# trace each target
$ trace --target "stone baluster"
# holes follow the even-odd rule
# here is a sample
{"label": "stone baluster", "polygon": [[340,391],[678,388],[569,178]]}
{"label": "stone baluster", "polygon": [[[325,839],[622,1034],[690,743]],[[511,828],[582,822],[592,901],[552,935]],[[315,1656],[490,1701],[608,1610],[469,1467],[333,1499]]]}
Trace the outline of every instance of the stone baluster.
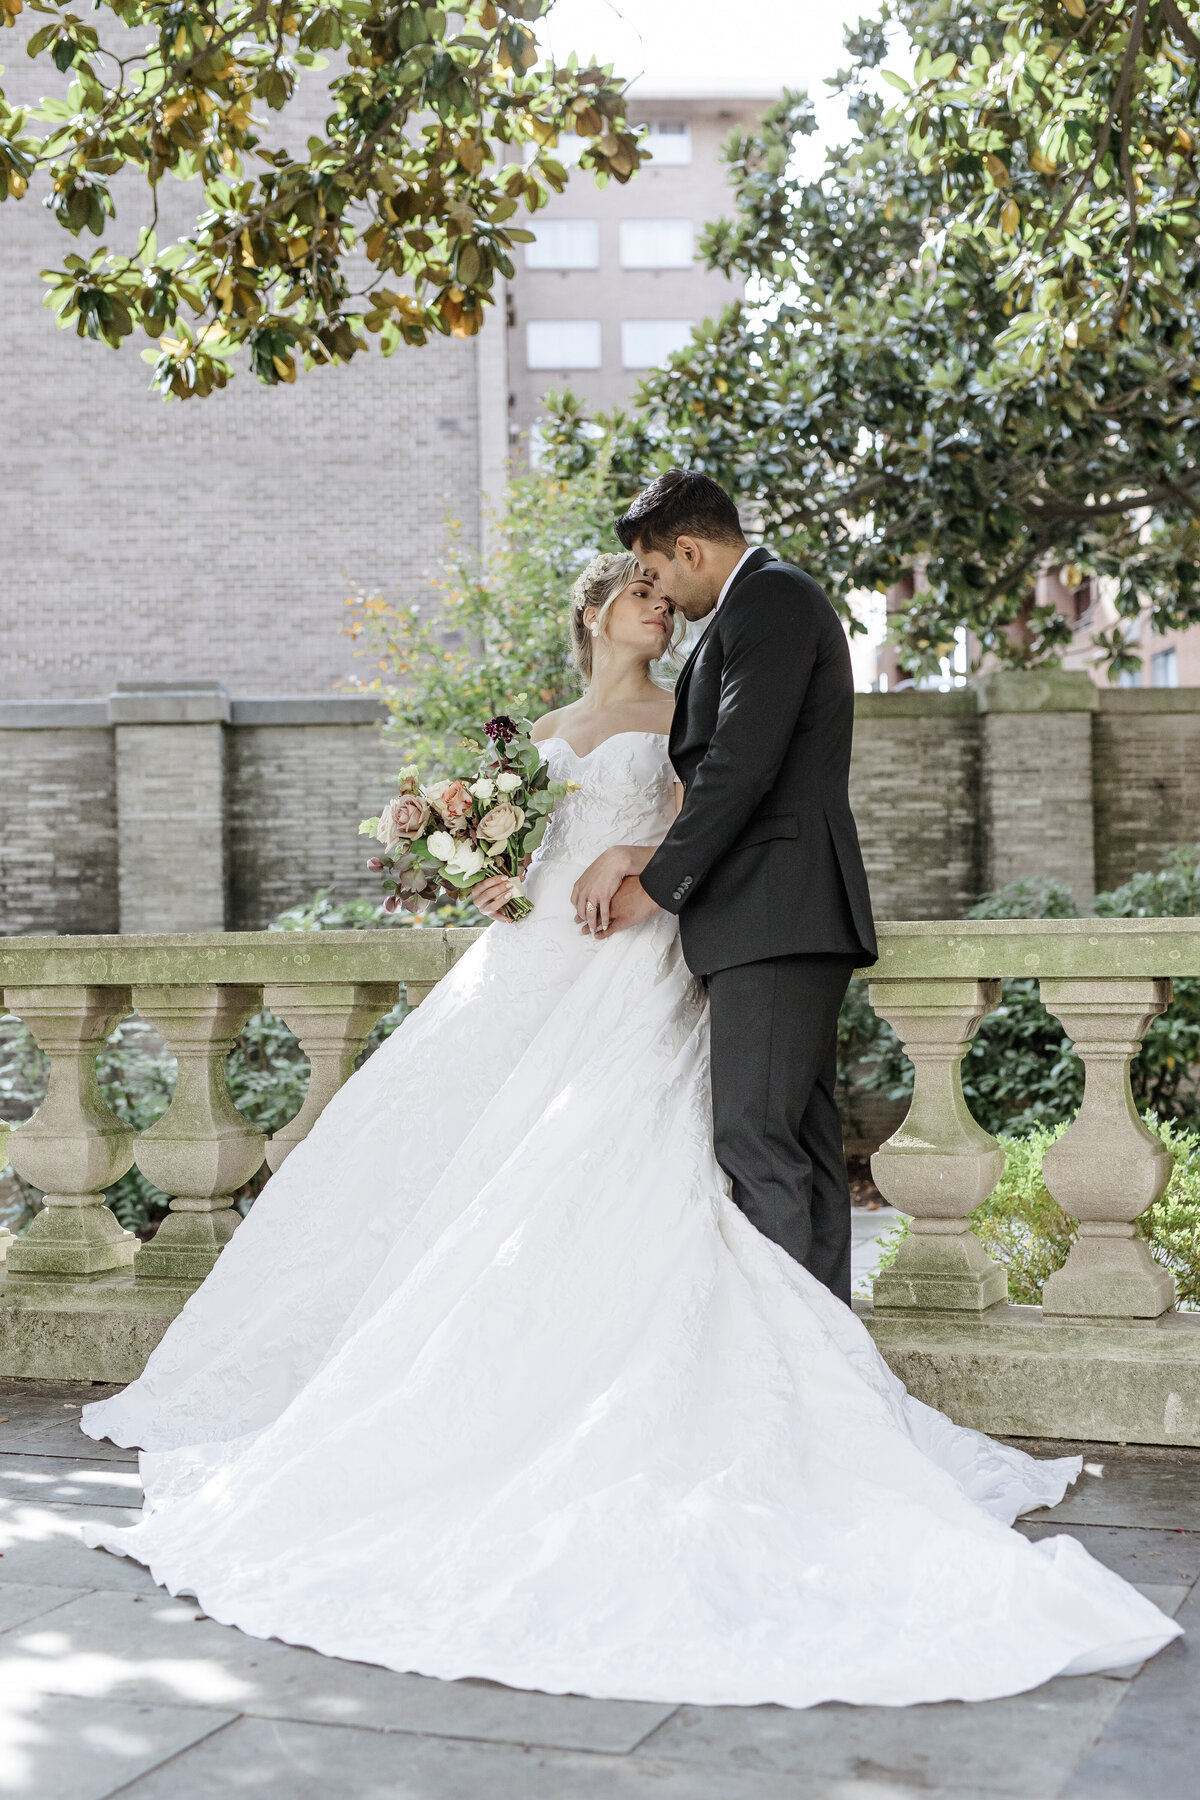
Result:
{"label": "stone baluster", "polygon": [[1039,990],[1046,1008],[1061,1022],[1085,1066],[1085,1092],[1076,1120],[1044,1156],[1043,1178],[1050,1195],[1079,1222],[1079,1232],[1063,1268],[1047,1278],[1043,1292],[1044,1315],[1107,1319],[1155,1319],[1172,1307],[1176,1296],[1173,1276],[1154,1262],[1133,1221],[1165,1191],[1174,1165],[1169,1150],[1141,1123],[1132,1098],[1129,1068],[1147,1027],[1172,1001],[1171,983],[1165,979],[1060,979],[1042,979]]}
{"label": "stone baluster", "polygon": [[1001,993],[999,980],[953,979],[871,981],[869,1003],[895,1029],[914,1067],[914,1097],[904,1123],[871,1159],[876,1184],[889,1202],[911,1217],[911,1228],[892,1267],[875,1278],[873,1292],[876,1312],[894,1310],[980,1313],[1006,1298],[1007,1278],[973,1233],[967,1215],[986,1198],[1001,1177],[1004,1159],[997,1142],[971,1116],[961,1090],[961,1062],[983,1017],[997,1005]]}
{"label": "stone baluster", "polygon": [[197,1282],[204,1278],[241,1220],[229,1199],[255,1172],[263,1162],[264,1138],[235,1107],[225,1080],[224,1062],[240,1029],[261,1004],[261,989],[247,985],[196,984],[135,987],[132,997],[139,1012],[159,1028],[179,1064],[173,1101],[160,1119],[137,1139],[135,1161],[150,1182],[172,1197],[169,1215],[139,1254],[137,1278]]}
{"label": "stone baluster", "polygon": [[[0,1170],[8,1161],[8,1142],[10,1134],[10,1126],[5,1122],[0,1120]],[[0,1227],[0,1263],[5,1262],[9,1245],[14,1241],[14,1234],[5,1227]]]}
{"label": "stone baluster", "polygon": [[304,1104],[296,1116],[273,1135],[265,1151],[270,1170],[277,1171],[296,1144],[304,1139],[332,1097],[347,1079],[376,1021],[396,1003],[397,983],[317,983],[271,986],[264,991],[264,1004],[293,1030],[310,1064],[310,1080]]}
{"label": "stone baluster", "polygon": [[135,1234],[125,1231],[103,1202],[103,1191],[127,1172],[133,1160],[134,1131],[108,1107],[99,1090],[95,1059],[108,1034],[132,1009],[128,988],[91,986],[9,988],[4,996],[9,1010],[24,1021],[51,1062],[47,1092],[35,1115],[8,1137],[8,1159],[17,1173],[43,1192],[45,1204],[22,1237],[10,1241],[7,1252],[9,1280],[72,1282],[93,1279],[132,1265],[139,1248]]}

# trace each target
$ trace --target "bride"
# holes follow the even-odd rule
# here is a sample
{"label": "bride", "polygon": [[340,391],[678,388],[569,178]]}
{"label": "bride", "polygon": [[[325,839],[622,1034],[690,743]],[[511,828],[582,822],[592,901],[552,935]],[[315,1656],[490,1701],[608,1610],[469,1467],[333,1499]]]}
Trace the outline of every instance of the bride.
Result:
{"label": "bride", "polygon": [[[143,1447],[144,1516],[128,1529],[89,1525],[88,1542],[145,1563],[159,1582],[241,1630],[404,1671],[605,1697],[717,1704],[980,1700],[1147,1657],[1179,1634],[1175,1624],[1066,1536],[1031,1544],[1009,1527],[1016,1515],[1061,1499],[1079,1459],[1040,1462],[954,1424],[906,1394],[852,1311],[738,1211],[713,1152],[705,991],[683,963],[676,918],[663,910],[612,937],[579,929],[572,894],[607,895],[606,848],[656,845],[676,814],[676,787],[666,748],[672,703],[648,673],[671,639],[671,606],[628,554],[598,557],[576,583],[570,620],[587,691],[537,730],[555,776],[580,784],[559,806],[526,879],[536,910],[520,925],[495,924],[338,1095],[276,1175],[131,1387],[83,1412],[89,1434]],[[499,881],[481,896],[493,914],[508,895]]]}

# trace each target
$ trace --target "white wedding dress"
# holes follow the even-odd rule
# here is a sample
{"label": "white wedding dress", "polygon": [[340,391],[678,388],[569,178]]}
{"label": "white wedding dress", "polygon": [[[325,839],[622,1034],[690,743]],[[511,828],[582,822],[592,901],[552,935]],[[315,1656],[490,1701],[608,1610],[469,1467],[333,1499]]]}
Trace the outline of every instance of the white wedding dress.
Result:
{"label": "white wedding dress", "polygon": [[555,775],[583,782],[559,807],[526,884],[537,909],[525,923],[493,927],[335,1098],[265,1191],[132,1386],[83,1412],[85,1431],[142,1448],[147,1511],[131,1528],[87,1527],[88,1542],[142,1561],[169,1590],[193,1594],[211,1618],[334,1655],[443,1678],[484,1677],[521,1688],[666,1702],[809,1705],[828,1700],[890,1704],[992,1697],[1148,1656],[1179,1633],[1174,1622],[1065,1536],[1033,1544],[1008,1527],[1018,1513],[1057,1501],[1080,1468],[1076,1458],[1042,1463],[952,1423],[906,1395],[855,1316],[742,1217],[712,1156],[705,995],[682,961],[675,918],[665,915],[599,944],[578,932],[568,899],[576,876],[608,844],[657,842],[673,815],[673,780],[663,737],[623,732],[581,759],[560,739],[546,745]]}

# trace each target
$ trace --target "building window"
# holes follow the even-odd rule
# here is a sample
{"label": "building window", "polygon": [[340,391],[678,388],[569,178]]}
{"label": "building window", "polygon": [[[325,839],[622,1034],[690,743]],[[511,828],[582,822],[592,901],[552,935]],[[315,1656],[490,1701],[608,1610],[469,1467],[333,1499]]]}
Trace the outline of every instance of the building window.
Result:
{"label": "building window", "polygon": [[683,348],[689,341],[695,322],[690,320],[645,319],[623,321],[621,329],[623,367],[627,369],[647,369],[660,366],[675,352]]}
{"label": "building window", "polygon": [[651,121],[646,138],[646,146],[653,158],[653,166],[677,166],[690,164],[692,160],[692,147],[690,126],[687,121],[660,121]]}
{"label": "building window", "polygon": [[537,320],[526,324],[526,360],[529,370],[599,369],[602,363],[600,322],[593,320]]}
{"label": "building window", "polygon": [[1118,674],[1117,685],[1121,688],[1142,688],[1142,671],[1140,666],[1136,669],[1124,669]]}
{"label": "building window", "polygon": [[1178,688],[1178,659],[1175,647],[1168,647],[1151,655],[1151,686],[1158,688]]}
{"label": "building window", "polygon": [[525,251],[525,265],[530,270],[555,270],[596,269],[599,263],[599,227],[595,220],[543,220],[530,225],[535,234],[535,242],[528,244]]}
{"label": "building window", "polygon": [[692,221],[683,219],[635,219],[622,221],[620,227],[620,244],[621,266],[626,269],[648,269],[689,268],[694,262],[694,237]]}

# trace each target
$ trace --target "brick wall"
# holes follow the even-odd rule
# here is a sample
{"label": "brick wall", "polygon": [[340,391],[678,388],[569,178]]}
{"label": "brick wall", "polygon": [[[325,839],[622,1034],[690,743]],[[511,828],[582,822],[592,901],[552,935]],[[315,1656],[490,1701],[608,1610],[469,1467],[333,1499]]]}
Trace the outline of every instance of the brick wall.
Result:
{"label": "brick wall", "polygon": [[974,695],[962,690],[947,694],[861,695],[857,701],[851,797],[876,911],[881,918],[959,917],[980,894],[982,881],[979,820],[980,734]]}
{"label": "brick wall", "polygon": [[113,932],[119,929],[118,902],[116,781],[113,733],[104,720],[104,705],[82,709],[99,715],[99,723],[50,729],[0,729],[0,934]]}
{"label": "brick wall", "polygon": [[[440,341],[384,360],[375,348],[346,367],[303,373],[292,387],[262,388],[242,366],[229,388],[204,400],[167,403],[150,394],[141,334],[115,352],[57,328],[38,271],[93,247],[59,228],[32,193],[0,208],[0,418],[0,700],[104,695],[121,679],[219,678],[236,694],[324,694],[356,668],[342,628],[348,582],[416,598],[439,561],[448,514],[463,520],[467,544],[477,541],[481,481],[476,342]],[[51,66],[26,60],[22,41],[43,21],[27,9],[1,46],[5,90],[14,102],[65,86]],[[196,192],[168,177],[161,185],[164,242],[195,217]],[[119,181],[115,248],[131,249],[146,206],[136,181]],[[319,84],[309,82],[277,127],[295,144],[322,110]],[[101,28],[106,43],[115,29],[107,13]],[[502,311],[492,351],[503,347]]]}
{"label": "brick wall", "polygon": [[1137,870],[1155,867],[1176,843],[1200,841],[1200,689],[1116,690],[1101,693],[1094,720],[1093,749],[1095,796],[1097,887],[1106,891]]}
{"label": "brick wall", "polygon": [[397,751],[384,743],[375,724],[252,724],[229,730],[226,777],[229,926],[233,929],[260,929],[282,910],[326,887],[341,899],[372,891],[376,883],[363,867],[372,847],[356,833],[359,818],[379,812],[400,765]]}
{"label": "brick wall", "polygon": [[[326,887],[339,899],[373,891],[357,819],[377,810],[399,760],[377,729],[378,709],[364,699],[233,699],[211,683],[207,689],[119,692],[104,701],[0,706],[0,933],[261,928],[280,911]],[[851,794],[879,918],[957,918],[986,890],[1024,873],[1058,874],[1086,905],[1092,882],[1103,889],[1155,865],[1177,844],[1200,841],[1200,694],[1187,690],[1100,694],[1090,711],[1076,704],[1083,677],[1067,677],[1068,687],[1018,677],[1014,687],[858,698]]]}

